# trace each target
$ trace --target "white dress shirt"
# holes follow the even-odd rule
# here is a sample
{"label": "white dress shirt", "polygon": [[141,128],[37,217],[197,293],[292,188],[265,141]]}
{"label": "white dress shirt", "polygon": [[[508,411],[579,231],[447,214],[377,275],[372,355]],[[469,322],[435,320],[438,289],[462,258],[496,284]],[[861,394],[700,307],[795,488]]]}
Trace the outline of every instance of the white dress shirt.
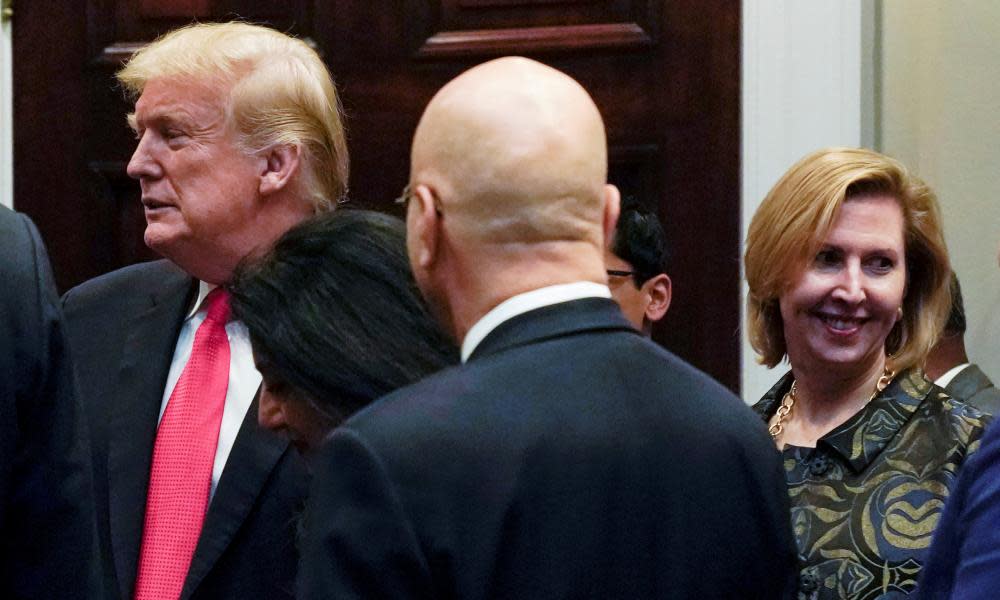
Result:
{"label": "white dress shirt", "polygon": [[[255,367],[248,331],[241,321],[229,321],[226,326],[230,347],[230,361],[229,380],[211,480],[210,499],[214,493],[242,423],[260,385],[262,377]],[[196,330],[206,318],[207,309],[203,304],[208,293],[217,286],[200,281],[198,297],[183,323],[178,337],[161,404],[159,416],[161,420],[173,390],[191,355]]]}
{"label": "white dress shirt", "polygon": [[477,346],[499,325],[512,318],[535,309],[559,303],[590,297],[612,298],[608,285],[585,281],[548,286],[513,296],[496,306],[482,317],[470,328],[462,342],[461,353],[461,361],[465,363]]}

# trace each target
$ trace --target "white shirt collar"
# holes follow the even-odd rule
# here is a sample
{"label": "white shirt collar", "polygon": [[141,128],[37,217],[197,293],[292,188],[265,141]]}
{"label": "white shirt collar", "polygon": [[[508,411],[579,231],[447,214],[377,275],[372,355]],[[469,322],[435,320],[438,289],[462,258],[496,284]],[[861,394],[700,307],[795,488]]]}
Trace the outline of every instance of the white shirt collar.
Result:
{"label": "white shirt collar", "polygon": [[219,286],[199,280],[199,288],[197,297],[186,315],[185,320],[186,321],[190,319],[195,315],[209,293]]}
{"label": "white shirt collar", "polygon": [[611,298],[610,290],[606,285],[588,281],[580,281],[571,283],[548,286],[516,295],[502,302],[479,319],[468,331],[462,343],[461,352],[461,361],[465,363],[477,346],[498,326],[509,319],[532,310],[555,304],[583,298],[596,297]]}
{"label": "white shirt collar", "polygon": [[949,370],[939,377],[934,383],[942,388],[944,388],[963,370],[971,364],[969,363],[962,363]]}

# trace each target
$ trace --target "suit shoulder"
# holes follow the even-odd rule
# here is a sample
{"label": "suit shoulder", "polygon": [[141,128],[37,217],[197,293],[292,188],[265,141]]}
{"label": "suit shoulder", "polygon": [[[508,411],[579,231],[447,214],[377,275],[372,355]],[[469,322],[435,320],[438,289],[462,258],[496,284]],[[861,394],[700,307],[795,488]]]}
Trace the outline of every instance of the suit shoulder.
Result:
{"label": "suit shoulder", "polygon": [[133,293],[137,290],[154,290],[163,285],[165,280],[189,279],[189,275],[165,259],[128,266],[99,276],[84,282],[69,290],[64,297],[64,302],[68,308],[76,304],[85,304],[95,301],[100,302],[112,295],[119,295],[126,292]]}
{"label": "suit shoulder", "polygon": [[359,425],[374,420],[394,421],[398,415],[400,421],[410,421],[415,412],[423,412],[428,400],[436,404],[447,403],[458,397],[466,386],[461,382],[467,378],[461,365],[454,365],[392,392],[376,400],[350,417],[344,425]]}
{"label": "suit shoulder", "polygon": [[985,413],[991,415],[995,415],[1000,414],[1000,389],[992,386],[988,386],[979,391],[968,399],[968,403],[974,406]]}
{"label": "suit shoulder", "polygon": [[[39,233],[33,222],[26,216],[8,209],[4,208],[0,213],[0,270],[6,278],[12,276],[34,278],[42,267],[41,263],[47,261],[47,256]],[[20,287],[18,283],[15,288]]]}
{"label": "suit shoulder", "polygon": [[620,361],[619,372],[632,373],[632,377],[623,377],[623,381],[629,386],[631,394],[651,393],[660,395],[664,409],[672,414],[663,418],[678,422],[699,421],[711,430],[713,439],[720,443],[725,439],[730,447],[740,447],[755,454],[772,454],[774,449],[763,421],[751,408],[730,390],[709,375],[662,347],[647,340],[625,342],[631,347],[615,353]]}
{"label": "suit shoulder", "polygon": [[[462,430],[456,423],[479,424],[486,414],[501,419],[515,410],[523,418],[543,422],[554,414],[564,414],[567,419],[586,419],[585,406],[600,406],[638,420],[637,426],[677,426],[691,418],[703,419],[727,437],[738,438],[758,434],[765,429],[760,419],[734,394],[715,380],[659,346],[632,334],[601,334],[584,340],[537,345],[486,357],[446,369],[380,399],[356,415],[351,422],[368,436],[395,438],[414,428],[428,429],[440,435],[452,429]],[[554,401],[561,405],[554,412],[542,408]],[[656,414],[655,420],[645,421],[638,417],[644,414]]]}
{"label": "suit shoulder", "polygon": [[670,390],[672,396],[682,397],[688,402],[698,405],[700,409],[711,410],[717,408],[726,413],[733,407],[748,408],[735,394],[712,377],[661,346],[645,339],[626,339],[623,347],[614,351],[615,360],[620,363],[619,370],[623,372],[634,371],[641,384],[642,380],[652,380],[662,387]]}
{"label": "suit shoulder", "polygon": [[5,242],[16,241],[21,243],[29,237],[32,229],[34,229],[33,224],[27,216],[9,209],[0,204],[0,240]]}

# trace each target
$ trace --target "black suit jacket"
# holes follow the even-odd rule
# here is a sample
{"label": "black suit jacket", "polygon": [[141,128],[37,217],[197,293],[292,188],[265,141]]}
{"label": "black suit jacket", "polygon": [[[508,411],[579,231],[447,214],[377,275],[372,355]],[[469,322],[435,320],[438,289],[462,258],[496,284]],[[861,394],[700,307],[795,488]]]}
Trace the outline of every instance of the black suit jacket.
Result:
{"label": "black suit jacket", "polygon": [[305,522],[300,588],[301,598],[438,599],[683,598],[776,598],[790,594],[795,582],[795,558],[786,487],[777,452],[760,421],[732,393],[633,331],[612,300],[585,299],[538,309],[505,322],[484,339],[467,364],[447,370],[383,398],[333,432],[319,456]]}
{"label": "black suit jacket", "polygon": [[[152,453],[163,392],[179,330],[196,290],[196,281],[166,260],[128,267],[84,283],[66,294],[64,304],[71,344],[76,358],[81,395],[92,434],[98,530],[106,583],[112,597],[130,600],[134,594]],[[279,598],[292,596],[297,558],[295,540],[298,514],[308,489],[308,473],[303,461],[285,439],[258,427],[256,398],[245,418],[211,502],[181,598]]]}
{"label": "black suit jacket", "polygon": [[91,471],[83,424],[73,383],[71,365],[65,345],[62,315],[44,246],[31,220],[0,206],[0,371],[0,598],[95,598],[99,596]]}
{"label": "black suit jacket", "polygon": [[952,397],[967,403],[991,415],[1000,415],[1000,392],[982,370],[975,364],[970,364],[951,380],[944,390]]}

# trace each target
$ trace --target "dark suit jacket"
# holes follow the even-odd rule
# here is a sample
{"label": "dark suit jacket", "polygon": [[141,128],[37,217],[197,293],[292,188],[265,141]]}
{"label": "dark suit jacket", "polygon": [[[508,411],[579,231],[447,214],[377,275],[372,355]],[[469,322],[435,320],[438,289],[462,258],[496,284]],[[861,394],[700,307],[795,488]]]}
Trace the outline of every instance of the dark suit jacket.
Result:
{"label": "dark suit jacket", "polygon": [[733,394],[635,332],[610,299],[584,299],[534,310],[503,323],[480,344],[466,364],[442,372],[381,399],[333,433],[319,455],[305,523],[300,583],[300,598],[438,599],[683,598],[779,598],[794,588],[795,558],[786,487],[777,452],[760,421]]}
{"label": "dark suit jacket", "polygon": [[[134,593],[152,454],[162,396],[178,333],[197,286],[195,280],[165,260],[125,268],[87,282],[65,294],[64,303],[71,345],[76,357],[81,395],[92,435],[99,538],[107,587],[114,598],[131,599]],[[308,489],[308,473],[303,461],[286,440],[258,427],[256,399],[246,416],[209,507],[181,598],[231,599],[292,597],[297,557],[295,542],[298,514]]]}
{"label": "dark suit jacket", "polygon": [[1000,392],[976,364],[970,364],[953,378],[945,388],[946,392],[951,396],[967,403],[982,411],[992,415],[1000,415]]}
{"label": "dark suit jacket", "polygon": [[92,482],[83,423],[72,379],[71,363],[65,346],[62,316],[46,253],[38,233],[28,218],[0,206],[0,371],[0,598],[95,598],[99,596],[98,585]]}

